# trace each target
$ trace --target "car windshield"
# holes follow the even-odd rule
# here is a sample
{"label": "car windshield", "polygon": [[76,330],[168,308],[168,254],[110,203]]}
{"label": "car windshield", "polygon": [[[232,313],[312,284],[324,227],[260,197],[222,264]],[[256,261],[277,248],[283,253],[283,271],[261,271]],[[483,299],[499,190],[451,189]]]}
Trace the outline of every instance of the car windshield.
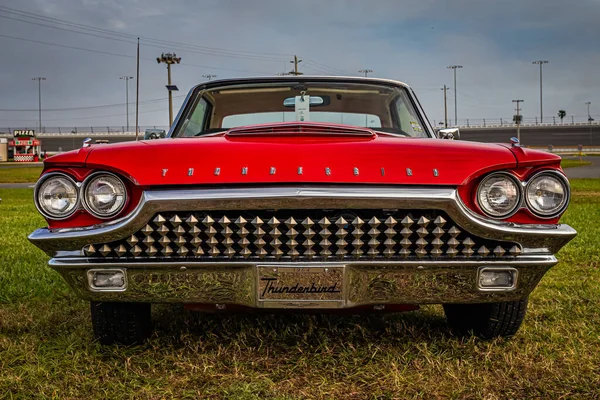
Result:
{"label": "car windshield", "polygon": [[406,89],[402,87],[368,83],[328,82],[307,82],[286,82],[252,83],[221,86],[206,90],[196,89],[172,136],[177,137],[193,137],[223,131],[232,128],[258,124],[301,121],[323,122],[370,128],[380,131],[407,137],[429,137],[423,120],[416,110]]}

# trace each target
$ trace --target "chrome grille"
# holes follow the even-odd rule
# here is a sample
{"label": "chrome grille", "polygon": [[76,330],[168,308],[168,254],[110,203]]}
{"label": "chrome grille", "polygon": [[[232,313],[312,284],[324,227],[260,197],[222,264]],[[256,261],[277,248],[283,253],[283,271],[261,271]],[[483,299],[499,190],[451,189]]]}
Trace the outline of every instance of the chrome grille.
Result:
{"label": "chrome grille", "polygon": [[515,243],[484,239],[462,231],[443,211],[429,210],[370,210],[288,210],[184,212],[158,214],[141,229],[129,237],[115,242],[86,245],[83,249],[84,255],[94,258],[188,258],[206,260],[272,260],[293,261],[378,260],[479,258],[494,259],[519,256],[522,247]]}

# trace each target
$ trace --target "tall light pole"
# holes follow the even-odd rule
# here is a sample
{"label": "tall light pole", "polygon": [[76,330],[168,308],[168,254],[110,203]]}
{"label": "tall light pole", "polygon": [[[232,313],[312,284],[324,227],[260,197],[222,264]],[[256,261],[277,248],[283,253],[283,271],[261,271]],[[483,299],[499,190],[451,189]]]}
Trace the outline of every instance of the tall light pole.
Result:
{"label": "tall light pole", "polygon": [[587,106],[588,121],[590,124],[593,120],[590,113],[590,109],[591,101],[590,103],[589,101],[585,103]]}
{"label": "tall light pole", "polygon": [[156,58],[158,63],[164,63],[167,65],[168,75],[168,83],[167,90],[168,88],[169,111],[169,126],[171,126],[173,122],[173,116],[172,95],[173,87],[171,81],[171,64],[180,63],[182,57],[176,57],[176,53],[162,53],[160,57]]}
{"label": "tall light pole", "polygon": [[39,117],[39,132],[40,134],[42,130],[41,103],[41,81],[47,79],[44,77],[33,77],[32,80],[38,81],[38,97]]}
{"label": "tall light pole", "polygon": [[455,126],[457,126],[457,90],[456,70],[464,67],[460,65],[452,65],[447,67],[447,68],[455,70],[454,71],[454,100]]}
{"label": "tall light pole", "polygon": [[206,74],[201,76],[205,78],[209,81],[211,81],[211,79],[217,77],[217,75],[211,74]]}
{"label": "tall light pole", "polygon": [[543,94],[542,87],[542,68],[543,64],[547,64],[548,62],[549,61],[541,60],[536,60],[538,61],[533,61],[533,64],[539,64],[540,70],[540,122],[542,125],[543,121],[543,99],[542,92]]}
{"label": "tall light pole", "polygon": [[362,69],[357,72],[362,73],[364,73],[364,76],[367,77],[368,77],[368,74],[373,72],[373,70],[369,69]]}
{"label": "tall light pole", "polygon": [[129,132],[129,120],[128,103],[129,105],[128,98],[128,80],[133,79],[133,77],[129,76],[122,76],[118,79],[125,80],[126,84],[126,120],[127,132]]}
{"label": "tall light pole", "polygon": [[449,89],[445,84],[442,89],[441,87],[441,90],[443,90],[444,104],[444,127],[447,128],[448,128],[448,122],[447,103],[447,95],[446,97],[447,91]]}
{"label": "tall light pole", "polygon": [[517,137],[519,144],[520,142],[520,126],[522,118],[520,113],[521,109],[520,108],[520,103],[524,101],[522,100],[518,99],[516,100],[512,100],[512,102],[517,104],[516,113],[516,114],[513,119],[517,126]]}

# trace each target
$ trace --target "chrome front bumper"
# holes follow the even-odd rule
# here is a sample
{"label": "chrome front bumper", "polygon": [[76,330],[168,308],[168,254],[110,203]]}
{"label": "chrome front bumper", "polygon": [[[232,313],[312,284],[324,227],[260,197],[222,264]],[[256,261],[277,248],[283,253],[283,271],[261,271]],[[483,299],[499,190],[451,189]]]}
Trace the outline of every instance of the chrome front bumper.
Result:
{"label": "chrome front bumper", "polygon": [[[83,256],[82,248],[86,245],[122,239],[140,230],[156,213],[170,211],[221,210],[311,209],[439,209],[447,213],[458,226],[470,233],[487,239],[516,242],[522,247],[522,255],[508,259],[488,260],[468,259],[419,259],[402,261],[360,260],[313,261],[309,265],[342,267],[344,275],[343,299],[334,307],[350,307],[368,304],[412,304],[463,302],[508,301],[522,298],[531,292],[547,270],[557,262],[554,254],[577,234],[568,225],[519,225],[485,219],[466,209],[454,188],[439,188],[344,186],[295,186],[264,188],[153,190],[144,192],[140,203],[130,215],[103,225],[85,228],[56,230],[38,229],[29,236],[30,241],[53,257],[49,265],[58,271],[81,297],[91,300],[238,304],[255,307],[274,307],[259,300],[257,293],[257,271],[259,266],[274,266],[278,268],[294,268],[303,264],[281,260],[217,260],[209,262],[172,258],[167,259],[95,260]],[[481,290],[477,284],[480,267],[513,267],[519,272],[516,288],[500,291]],[[127,289],[117,292],[91,290],[87,277],[87,270],[121,268],[127,273]],[[306,303],[287,303],[289,307],[307,307]]]}
{"label": "chrome front bumper", "polygon": [[[150,262],[114,264],[88,262],[84,259],[52,259],[49,265],[57,270],[81,298],[89,300],[102,301],[231,304],[264,308],[346,308],[364,305],[393,304],[475,303],[518,300],[527,296],[535,287],[548,269],[557,263],[555,256],[521,256],[512,262],[490,262],[462,261],[426,262],[328,263],[320,265],[343,268],[344,282],[341,302],[302,301],[290,300],[269,302],[260,300],[258,286],[258,267],[268,266],[279,269],[303,267],[297,263],[204,263],[184,262],[154,263]],[[478,272],[482,267],[493,268],[514,267],[518,272],[515,289],[499,290],[486,290],[478,287]],[[108,291],[90,289],[87,271],[92,270],[107,270],[122,269],[126,274],[126,290]]]}

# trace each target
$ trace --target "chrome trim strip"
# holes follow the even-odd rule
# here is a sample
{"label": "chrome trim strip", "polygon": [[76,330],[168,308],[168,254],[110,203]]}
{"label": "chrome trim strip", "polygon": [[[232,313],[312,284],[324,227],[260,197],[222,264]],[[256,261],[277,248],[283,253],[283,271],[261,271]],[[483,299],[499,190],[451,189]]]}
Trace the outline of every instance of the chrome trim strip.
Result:
{"label": "chrome trim strip", "polygon": [[456,189],[447,187],[424,188],[418,187],[320,186],[292,186],[288,187],[260,187],[256,188],[153,190],[143,192],[138,205],[131,214],[120,219],[96,226],[76,229],[38,229],[29,236],[29,240],[50,255],[57,251],[79,250],[88,243],[103,243],[121,239],[138,231],[158,212],[169,211],[274,209],[320,209],[324,208],[359,209],[443,209],[459,227],[472,234],[488,239],[519,242],[524,248],[544,249],[546,253],[554,253],[575,236],[577,231],[566,225],[524,225],[488,220],[467,209],[459,198]]}
{"label": "chrome trim strip", "polygon": [[50,259],[49,266],[53,268],[112,269],[121,267],[133,270],[137,267],[141,269],[156,268],[173,268],[174,272],[182,267],[189,268],[208,268],[212,267],[221,268],[241,268],[270,265],[281,267],[286,266],[292,267],[321,265],[332,266],[361,266],[366,268],[391,267],[422,267],[426,269],[430,267],[448,267],[459,266],[476,267],[480,266],[501,267],[509,267],[513,265],[526,266],[554,266],[558,261],[554,255],[524,255],[508,260],[416,260],[398,261],[368,260],[358,261],[350,260],[341,262],[338,260],[300,263],[287,261],[267,260],[242,261],[218,260],[211,262],[187,260],[169,261],[133,260],[120,260],[113,262],[98,262],[84,257],[54,258]]}

